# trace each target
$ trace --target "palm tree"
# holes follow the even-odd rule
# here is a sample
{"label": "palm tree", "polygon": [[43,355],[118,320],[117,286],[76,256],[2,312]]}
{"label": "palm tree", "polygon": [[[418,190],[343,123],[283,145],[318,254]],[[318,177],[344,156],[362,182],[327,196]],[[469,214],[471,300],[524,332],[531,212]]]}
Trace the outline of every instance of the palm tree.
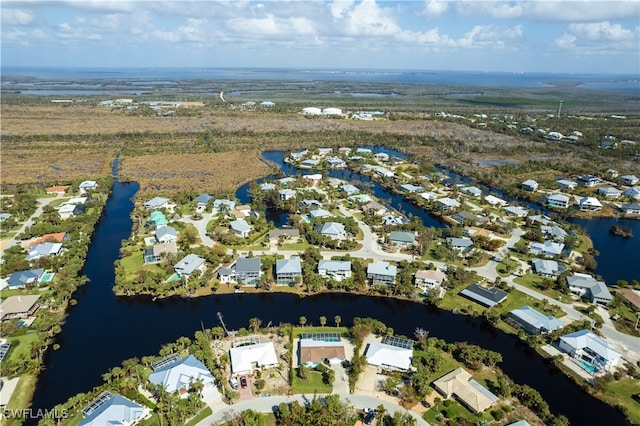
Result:
{"label": "palm tree", "polygon": [[323,328],[326,325],[327,321],[327,320],[326,316],[321,316],[319,319],[320,324]]}
{"label": "palm tree", "polygon": [[336,315],[334,318],[334,322],[336,323],[336,327],[339,327],[341,322],[341,317],[340,315]]}
{"label": "palm tree", "polygon": [[255,317],[249,319],[249,327],[254,331],[252,332],[256,333],[262,323],[262,322],[259,318]]}
{"label": "palm tree", "polygon": [[300,326],[304,327],[307,322],[307,320],[305,316],[301,316],[299,319]]}
{"label": "palm tree", "polygon": [[378,420],[378,422],[382,423],[382,422],[386,416],[387,412],[387,411],[386,407],[382,404],[381,404],[377,406],[375,410],[376,417]]}

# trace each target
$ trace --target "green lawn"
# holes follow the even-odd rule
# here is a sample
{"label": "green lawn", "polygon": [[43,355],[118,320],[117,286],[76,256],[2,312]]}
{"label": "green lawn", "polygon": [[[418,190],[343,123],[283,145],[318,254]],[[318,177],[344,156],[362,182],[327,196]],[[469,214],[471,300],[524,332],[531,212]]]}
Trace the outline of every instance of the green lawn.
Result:
{"label": "green lawn", "polygon": [[31,374],[23,374],[20,378],[15,390],[7,405],[7,409],[22,409],[29,406],[35,389],[37,377]]}
{"label": "green lawn", "polygon": [[279,248],[282,250],[303,251],[310,247],[311,246],[308,242],[304,241],[305,242],[292,243],[284,244]]}
{"label": "green lawn", "polygon": [[[499,263],[496,267],[496,270],[503,278],[512,274],[512,272],[516,271],[520,264],[518,261],[511,259],[507,259],[509,260],[504,260]],[[507,264],[508,264],[510,268],[508,270],[507,268]]]}
{"label": "green lawn", "polygon": [[31,358],[31,352],[30,347],[32,342],[35,342],[39,340],[38,333],[30,333],[21,336],[13,337],[8,337],[7,341],[12,344],[7,360],[16,361],[21,359],[21,355],[25,359]]}
{"label": "green lawn", "polygon": [[488,412],[479,416],[473,413],[454,400],[448,400],[447,404],[443,401],[424,413],[423,418],[426,421],[430,424],[437,425],[442,425],[451,424],[449,419],[454,420],[458,418],[462,418],[466,419],[473,424],[479,424],[478,419],[490,420],[492,419]]}
{"label": "green lawn", "polygon": [[510,311],[517,308],[527,305],[533,305],[536,299],[528,295],[517,290],[512,290],[509,294],[506,300],[497,306],[498,309],[501,314],[505,314]]}
{"label": "green lawn", "polygon": [[640,404],[632,399],[631,396],[635,394],[640,394],[640,381],[630,378],[624,378],[624,379],[610,383],[606,393],[603,397],[613,405],[621,405],[627,409],[627,415],[633,424],[640,424]]}
{"label": "green lawn", "polygon": [[212,410],[210,407],[206,407],[206,408],[196,415],[193,419],[188,422],[187,422],[185,426],[194,426],[208,416],[212,415]]}
{"label": "green lawn", "polygon": [[527,274],[520,277],[514,278],[514,282],[524,286],[541,293],[556,300],[559,300],[566,303],[571,300],[570,296],[564,294],[554,289],[542,290],[537,284],[542,282],[543,278],[534,274]]}
{"label": "green lawn", "polygon": [[308,379],[304,380],[300,379],[297,375],[294,376],[292,386],[292,392],[295,394],[299,394],[332,393],[332,386],[323,383],[322,377],[322,373],[314,371],[310,371],[308,375]]}
{"label": "green lawn", "polygon": [[120,260],[121,264],[125,269],[128,275],[133,274],[141,270],[146,270],[152,272],[159,272],[160,270],[159,266],[155,264],[145,265],[143,261],[143,251],[137,251],[132,254],[128,256],[124,257]]}

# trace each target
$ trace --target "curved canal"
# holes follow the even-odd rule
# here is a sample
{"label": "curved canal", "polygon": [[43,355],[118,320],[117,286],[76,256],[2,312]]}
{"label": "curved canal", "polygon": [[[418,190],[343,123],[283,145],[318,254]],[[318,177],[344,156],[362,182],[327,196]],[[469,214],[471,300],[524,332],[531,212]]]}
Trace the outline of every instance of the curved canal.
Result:
{"label": "curved canal", "polygon": [[111,292],[115,277],[113,263],[118,257],[121,240],[130,237],[132,200],[138,188],[136,183],[120,183],[115,178],[113,189],[95,233],[84,270],[90,282],[75,294],[79,304],[71,309],[57,341],[61,346],[59,350],[48,352],[45,369],[40,375],[32,405],[33,409],[50,408],[76,394],[87,391],[102,382],[101,375],[127,358],[155,354],[163,344],[174,341],[181,336],[190,336],[203,326],[209,328],[217,325],[216,312],[222,312],[230,328],[248,327],[248,318],[259,317],[264,323],[298,322],[299,317],[304,315],[313,323],[322,315],[330,319],[340,314],[344,325],[350,325],[353,317],[374,317],[393,327],[397,333],[411,336],[416,326],[430,330],[430,336],[450,341],[465,341],[502,353],[504,361],[499,365],[515,382],[531,386],[539,391],[554,413],[566,415],[574,425],[606,423],[611,426],[628,424],[617,410],[589,395],[549,363],[538,356],[515,337],[489,327],[481,321],[415,303],[390,299],[342,294],[326,294],[303,298],[287,294],[237,295],[212,296],[195,299],[171,298],[154,302],[148,297],[117,297]]}

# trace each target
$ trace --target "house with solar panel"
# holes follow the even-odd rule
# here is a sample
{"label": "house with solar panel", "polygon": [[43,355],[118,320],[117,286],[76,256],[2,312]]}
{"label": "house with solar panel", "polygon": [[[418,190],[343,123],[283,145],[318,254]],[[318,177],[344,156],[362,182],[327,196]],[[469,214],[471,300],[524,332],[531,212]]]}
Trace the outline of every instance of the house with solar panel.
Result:
{"label": "house with solar panel", "polygon": [[82,411],[82,419],[77,426],[89,426],[120,425],[132,426],[147,418],[151,417],[151,409],[136,403],[118,394],[113,394],[109,392],[103,392],[96,398],[89,403]]}
{"label": "house with solar panel", "polygon": [[327,360],[330,364],[339,363],[347,359],[344,345],[341,339],[340,333],[305,333],[300,336],[298,360],[299,364],[313,367]]}
{"label": "house with solar panel", "polygon": [[414,340],[401,338],[393,336],[384,336],[380,342],[373,342],[368,344],[364,354],[369,365],[375,366],[383,370],[387,370],[408,371],[411,367]]}
{"label": "house with solar panel", "polygon": [[189,392],[192,388],[195,382],[201,382],[203,386],[201,394],[210,393],[217,393],[215,378],[202,362],[192,355],[182,358],[178,353],[164,359],[153,365],[153,371],[149,376],[149,380],[152,384],[162,386],[167,392],[171,393],[176,392],[180,398],[189,398]]}
{"label": "house with solar panel", "polygon": [[554,316],[544,314],[527,305],[510,311],[507,315],[507,321],[512,324],[530,334],[543,334],[551,332],[563,327],[563,322]]}

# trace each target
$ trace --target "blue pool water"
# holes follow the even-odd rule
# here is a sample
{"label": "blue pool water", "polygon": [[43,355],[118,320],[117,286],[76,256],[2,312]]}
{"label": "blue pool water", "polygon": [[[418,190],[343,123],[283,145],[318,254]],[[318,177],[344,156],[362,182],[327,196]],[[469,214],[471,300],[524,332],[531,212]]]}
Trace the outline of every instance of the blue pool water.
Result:
{"label": "blue pool water", "polygon": [[577,360],[578,364],[584,369],[591,374],[595,374],[599,372],[600,370],[596,367],[590,364],[580,360]]}
{"label": "blue pool water", "polygon": [[45,273],[42,277],[41,282],[48,282],[52,281],[52,280],[55,275],[55,273]]}

